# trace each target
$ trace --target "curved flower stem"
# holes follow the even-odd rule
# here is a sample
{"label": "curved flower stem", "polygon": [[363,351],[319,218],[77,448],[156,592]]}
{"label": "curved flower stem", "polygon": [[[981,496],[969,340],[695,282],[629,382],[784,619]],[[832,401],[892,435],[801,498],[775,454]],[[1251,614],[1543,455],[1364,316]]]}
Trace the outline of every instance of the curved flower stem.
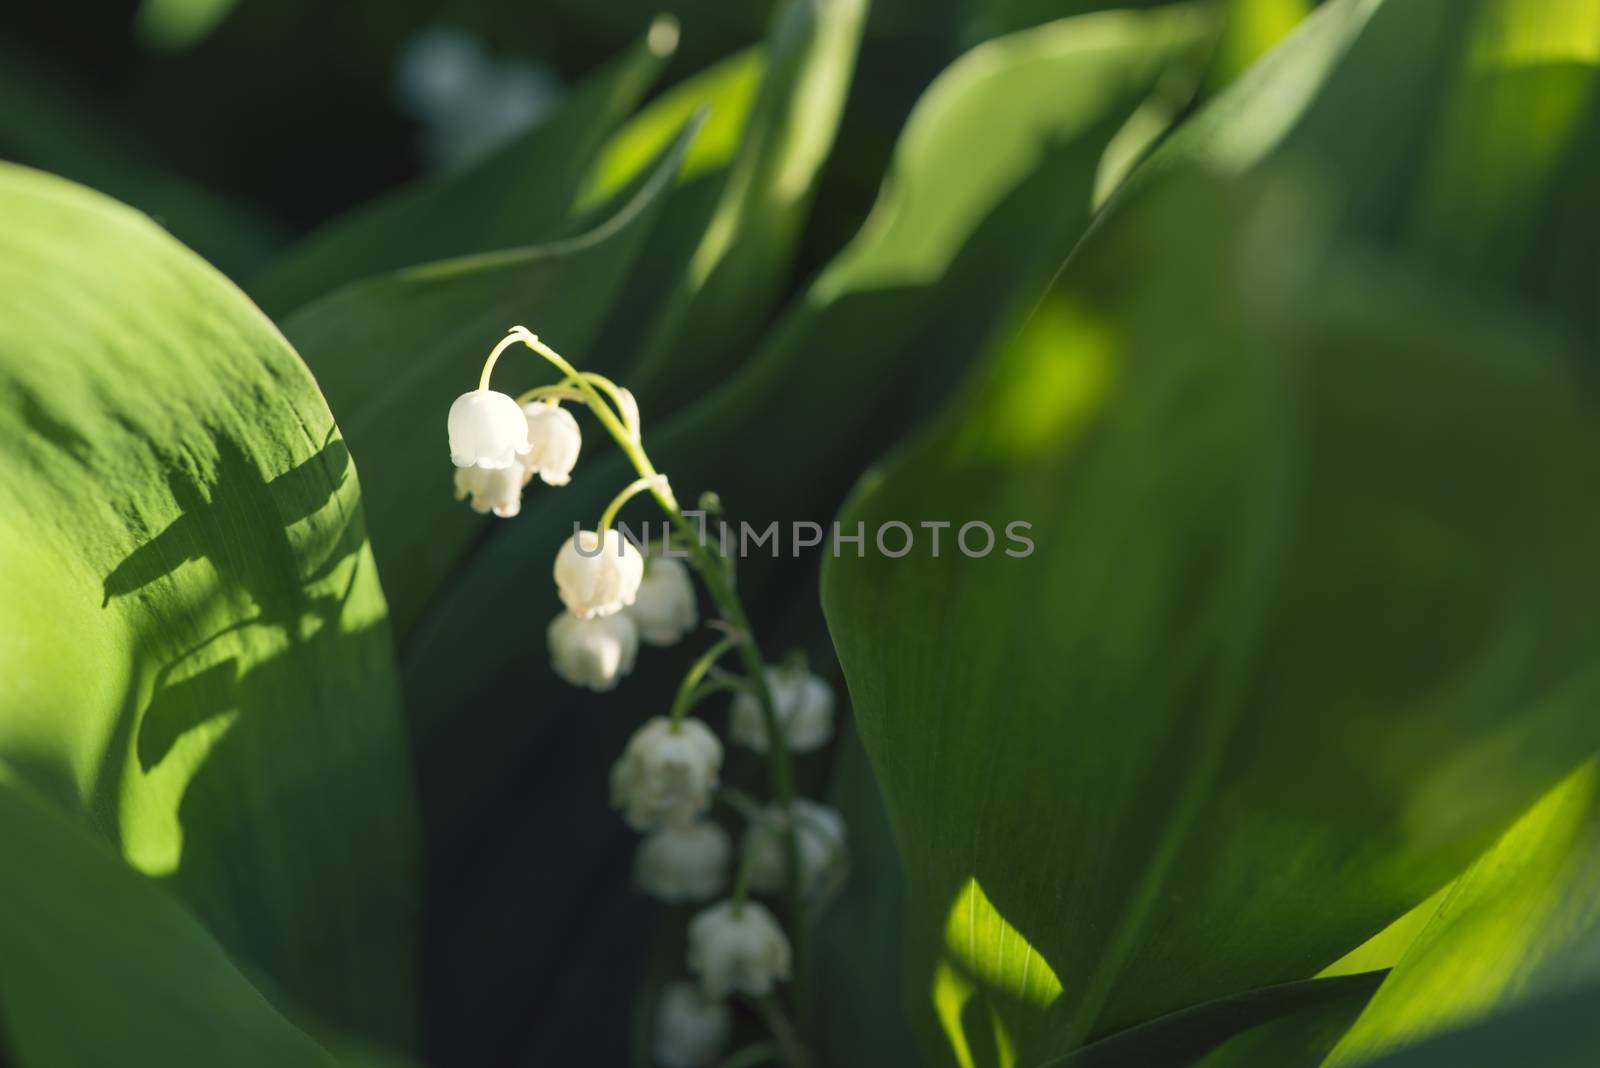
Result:
{"label": "curved flower stem", "polygon": [[602,535],[608,530],[623,505],[631,498],[642,492],[656,488],[658,483],[665,483],[665,476],[656,474],[646,477],[641,477],[632,482],[616,495],[602,514],[596,531]]}
{"label": "curved flower stem", "polygon": [[558,384],[536,387],[518,395],[515,399],[520,406],[535,400],[559,401],[563,400],[586,401],[584,394],[566,382]]}
{"label": "curved flower stem", "polygon": [[675,730],[680,723],[684,715],[697,701],[697,686],[720,657],[738,645],[742,639],[740,635],[730,634],[713,645],[691,665],[680,684],[669,715]]}

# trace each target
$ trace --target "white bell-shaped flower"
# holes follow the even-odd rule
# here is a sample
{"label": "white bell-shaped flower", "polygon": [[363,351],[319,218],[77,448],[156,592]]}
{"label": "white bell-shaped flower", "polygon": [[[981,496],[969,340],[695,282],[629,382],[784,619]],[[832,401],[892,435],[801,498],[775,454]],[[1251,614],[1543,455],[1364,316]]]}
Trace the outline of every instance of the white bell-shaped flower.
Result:
{"label": "white bell-shaped flower", "polygon": [[563,610],[547,628],[547,641],[552,667],[556,674],[569,684],[599,692],[610,691],[633,670],[639,646],[638,629],[625,613],[581,619]]}
{"label": "white bell-shaped flower", "polygon": [[729,1039],[732,1026],[732,1013],[724,1001],[707,997],[690,981],[678,980],[666,985],[658,1002],[652,1046],[655,1062],[663,1068],[705,1068],[716,1063]]}
{"label": "white bell-shaped flower", "polygon": [[735,991],[754,997],[769,995],[777,982],[790,978],[792,952],[788,938],[768,910],[758,903],[747,901],[739,906],[729,899],[703,910],[692,919],[688,928],[687,964],[690,971],[699,977],[702,991],[709,997],[722,998]]}
{"label": "white bell-shaped flower", "polygon": [[475,467],[460,467],[455,470],[455,496],[457,500],[470,499],[471,508],[478,513],[491,513],[501,518],[511,518],[520,513],[523,487],[527,480],[526,468],[520,463],[515,461],[507,467],[490,469]]}
{"label": "white bell-shaped flower", "polygon": [[459,467],[473,467],[492,470],[509,467],[529,451],[527,419],[514,398],[496,391],[481,389],[462,394],[452,405],[448,415],[448,431],[452,462]]}
{"label": "white bell-shaped flower", "polygon": [[635,602],[643,578],[644,560],[637,548],[613,528],[607,530],[603,537],[595,531],[584,530],[567,539],[558,552],[554,567],[554,576],[561,600],[573,614],[581,618],[610,615]]}
{"label": "white bell-shaped flower", "polygon": [[652,646],[671,646],[698,625],[698,609],[693,581],[686,566],[677,559],[657,556],[646,560],[644,575],[633,604],[628,611],[638,626],[642,639]]}
{"label": "white bell-shaped flower", "polygon": [[634,734],[611,772],[612,806],[622,811],[625,821],[636,830],[649,831],[670,822],[688,822],[706,809],[717,786],[722,759],[722,746],[716,735],[699,719],[686,718],[676,726],[666,717],[654,717]]}
{"label": "white bell-shaped flower", "polygon": [[528,430],[529,451],[525,461],[531,473],[536,473],[549,486],[567,486],[581,449],[581,432],[578,422],[571,412],[556,404],[534,401],[523,406]]}
{"label": "white bell-shaped flower", "polygon": [[[812,751],[827,743],[833,732],[835,698],[831,687],[819,677],[806,671],[770,666],[766,672],[767,684],[772,695],[778,720],[790,750],[802,753]],[[767,725],[761,704],[754,694],[742,690],[733,700],[730,733],[734,741],[762,753],[768,750]]]}
{"label": "white bell-shaped flower", "polygon": [[[848,869],[845,821],[841,814],[829,806],[803,798],[795,800],[793,808],[801,894],[813,900],[826,898],[842,883]],[[774,894],[782,892],[786,882],[787,860],[786,832],[789,819],[780,805],[772,804],[749,823],[742,842],[750,888],[757,893]]]}
{"label": "white bell-shaped flower", "polygon": [[659,900],[669,903],[698,902],[710,900],[725,889],[732,846],[729,836],[719,825],[709,820],[699,820],[691,823],[667,823],[642,840],[635,856],[635,880],[640,889]]}

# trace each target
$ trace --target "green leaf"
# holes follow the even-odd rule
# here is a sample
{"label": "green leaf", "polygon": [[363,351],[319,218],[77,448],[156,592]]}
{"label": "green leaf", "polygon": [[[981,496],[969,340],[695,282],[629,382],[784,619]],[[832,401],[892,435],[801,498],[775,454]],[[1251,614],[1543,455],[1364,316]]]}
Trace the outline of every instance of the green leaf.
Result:
{"label": "green leaf", "polygon": [[657,77],[677,43],[676,25],[664,18],[629,52],[584,81],[547,119],[483,161],[397,191],[339,219],[290,250],[253,283],[250,290],[266,310],[277,319],[347,283],[365,277],[446,258],[525,246],[553,239],[574,230],[572,205],[581,183],[614,126],[630,112]]}
{"label": "green leaf", "polygon": [[[566,350],[583,352],[621,300],[620,289],[695,133],[693,122],[677,139],[616,215],[588,233],[565,241],[441,263],[363,280],[309,305],[283,322],[285,333],[304,356],[338,416],[363,477],[375,551],[398,631],[404,635],[483,529],[486,521],[452,498],[452,470],[446,461],[444,416],[454,397],[474,387],[483,358],[511,325],[525,321]],[[511,392],[553,379],[553,371],[519,347],[496,374],[495,386]],[[602,432],[590,429],[592,450]]]}
{"label": "green leaf", "polygon": [[[1169,192],[1163,182],[1109,216],[1000,359],[933,433],[864,480],[840,523],[988,522],[998,537],[993,554],[970,560],[946,535],[943,554],[904,557],[836,558],[824,574],[824,605],[907,869],[912,989],[933,990],[918,1019],[930,1049],[961,1035],[967,1002],[981,995],[1001,1043],[1024,1065],[1180,1008],[1313,974],[1441,886],[1600,738],[1593,714],[1594,565],[1596,428],[1563,349],[1537,332],[1488,320],[1371,265],[1310,272],[1317,243],[1290,225],[1308,206],[1254,190]],[[1030,522],[1033,553],[1014,559],[1006,526]],[[1263,213],[1247,226],[1240,204],[1259,197]]]}
{"label": "green leaf", "polygon": [[1595,887],[1600,884],[1600,797],[1597,793],[1597,767],[1591,761],[1543,798],[1456,882],[1366,1010],[1327,1060],[1328,1066],[1367,1063],[1397,1046],[1412,1044],[1436,1032],[1455,1029],[1514,1006],[1577,989],[1600,980],[1600,920],[1594,907]]}
{"label": "green leaf", "polygon": [[0,769],[0,836],[14,857],[28,860],[0,871],[0,1000],[5,1006],[5,1049],[9,1063],[32,1066],[93,1065],[164,1068],[175,1065],[228,1065],[232,1068],[335,1067],[335,1059],[282,1016],[244,976],[205,927],[153,881],[130,870],[82,828],[32,798]]}
{"label": "green leaf", "polygon": [[1600,985],[1592,984],[1583,989],[1517,1006],[1473,1025],[1435,1037],[1376,1062],[1377,1068],[1501,1068],[1506,1065],[1536,1063],[1542,1068],[1585,1068],[1592,1063],[1600,1032],[1593,1007],[1600,996]]}
{"label": "green leaf", "polygon": [[0,620],[13,639],[0,645],[0,763],[112,845],[133,868],[159,880],[194,912],[233,957],[330,1025],[400,1046],[413,1030],[414,806],[384,601],[366,541],[355,469],[310,375],[271,324],[227,281],[143,216],[73,184],[18,167],[0,169],[0,421],[8,456],[0,471]]}
{"label": "green leaf", "polygon": [[1293,162],[1342,194],[1336,225],[1343,234],[1380,244],[1441,278],[1488,291],[1507,291],[1565,321],[1591,345],[1600,342],[1600,309],[1582,275],[1600,233],[1600,204],[1591,193],[1600,140],[1595,88],[1600,63],[1600,0],[1331,0],[1175,135],[1151,163],[1152,174],[1187,161],[1234,173]]}
{"label": "green leaf", "polygon": [[[1104,148],[1165,74],[1203,42],[1209,25],[1190,8],[1156,14],[1107,16],[1057,25],[992,44],[958,62],[935,83],[912,117],[874,221],[790,312],[734,378],[682,412],[663,418],[644,404],[644,442],[685,501],[715,488],[737,522],[827,521],[858,470],[947,392],[951,379],[1018,304],[1033,299],[1086,225]],[[455,1025],[478,1036],[487,1050],[516,1036],[495,1030],[531,1000],[564,998],[570,983],[531,978],[573,974],[576,939],[631,924],[649,930],[625,882],[633,839],[609,810],[604,774],[572,775],[571,767],[606,768],[644,713],[669,701],[686,655],[645,651],[632,678],[603,699],[569,689],[548,672],[539,628],[560,609],[550,580],[550,559],[575,520],[590,522],[631,475],[615,453],[581,460],[568,489],[530,493],[517,520],[500,523],[444,588],[404,645],[403,670],[430,833],[431,949]],[[815,612],[812,566],[756,556],[739,565],[763,637],[797,608]],[[596,1056],[597,1029],[575,1027],[565,1037],[569,1056]],[[625,947],[598,963],[612,991],[630,975]],[[539,874],[553,855],[583,858],[558,881]],[[817,397],[817,383],[830,383],[816,419],[796,408],[797,398]],[[542,330],[564,353],[587,366],[591,355]],[[1055,90],[1018,93],[1021,70]],[[642,503],[623,514],[632,523],[650,516]]]}
{"label": "green leaf", "polygon": [[631,378],[635,390],[671,406],[719,380],[754,341],[784,286],[823,163],[832,147],[853,71],[867,6],[866,0],[791,0],[777,9],[764,48],[768,71],[740,142],[739,152],[722,181],[715,204],[669,265],[652,256],[645,264],[679,281]]}

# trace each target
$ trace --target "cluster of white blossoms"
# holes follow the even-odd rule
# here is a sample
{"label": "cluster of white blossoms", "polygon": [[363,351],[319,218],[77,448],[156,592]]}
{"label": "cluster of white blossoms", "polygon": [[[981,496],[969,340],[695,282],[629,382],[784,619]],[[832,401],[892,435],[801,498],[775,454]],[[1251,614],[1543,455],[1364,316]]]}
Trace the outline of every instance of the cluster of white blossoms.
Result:
{"label": "cluster of white blossoms", "polygon": [[[633,869],[638,889],[666,903],[711,903],[688,922],[686,966],[698,985],[683,980],[667,985],[658,1004],[653,1043],[657,1061],[669,1068],[694,1068],[715,1062],[731,1032],[730,995],[760,999],[765,1013],[776,1012],[769,998],[793,970],[793,949],[777,917],[749,894],[784,896],[790,915],[819,905],[841,884],[848,867],[844,819],[830,807],[793,795],[789,756],[813,752],[829,742],[834,730],[834,693],[827,683],[798,663],[763,667],[726,562],[701,544],[686,551],[723,618],[711,623],[722,635],[687,671],[669,714],[652,717],[632,735],[610,773],[611,802],[628,826],[642,834]],[[678,555],[645,555],[610,525],[620,506],[635,494],[649,491],[680,529],[689,528],[665,478],[655,471],[643,449],[637,404],[630,393],[598,375],[581,373],[519,326],[490,353],[477,389],[460,396],[449,410],[448,429],[458,498],[470,498],[473,509],[505,518],[520,513],[523,490],[536,474],[549,487],[568,484],[582,447],[581,431],[562,400],[587,404],[632,461],[641,476],[615,497],[594,529],[578,529],[557,551],[552,575],[563,610],[546,628],[552,668],[568,684],[603,693],[632,672],[640,645],[673,646],[700,626],[694,579]],[[710,696],[733,692],[729,738],[766,757],[778,800],[763,806],[739,791],[721,788],[724,744],[706,722],[687,713]],[[516,398],[487,388],[498,355],[518,341],[561,369],[566,379]],[[724,796],[746,819],[735,874],[733,838],[710,811]],[[748,671],[741,676],[718,667],[718,659],[737,648]]]}

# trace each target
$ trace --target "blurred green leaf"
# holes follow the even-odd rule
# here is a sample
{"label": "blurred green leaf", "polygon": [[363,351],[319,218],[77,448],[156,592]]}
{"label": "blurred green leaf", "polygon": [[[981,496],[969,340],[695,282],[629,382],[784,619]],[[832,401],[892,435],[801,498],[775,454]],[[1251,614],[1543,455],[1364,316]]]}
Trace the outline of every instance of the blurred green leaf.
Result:
{"label": "blurred green leaf", "polygon": [[[1100,226],[996,365],[933,433],[863,481],[841,523],[988,522],[999,538],[993,554],[972,560],[946,537],[944,554],[834,559],[823,579],[828,618],[907,868],[912,990],[927,991],[918,1019],[929,1046],[960,1062],[975,1012],[1022,1065],[1187,1006],[1311,975],[1438,888],[1600,740],[1591,652],[1600,575],[1589,562],[1600,519],[1592,493],[1598,432],[1561,346],[1535,332],[1482,318],[1366,263],[1307,280],[1317,241],[1290,225],[1308,206],[1269,195],[1249,226],[1235,196],[1148,188]],[[1012,559],[1004,531],[1014,520],[1031,523],[1032,555]]]}
{"label": "blurred green leaf", "polygon": [[1600,309],[1586,271],[1600,232],[1600,199],[1591,194],[1600,156],[1600,82],[1600,0],[1329,0],[1295,33],[1195,116],[1157,154],[1148,173],[1196,162],[1232,174],[1289,162],[1319,172],[1322,182],[1341,193],[1340,233],[1380,244],[1444,279],[1481,290],[1514,294],[1565,322],[1593,347],[1600,343]]}
{"label": "blurred green leaf", "polygon": [[[1210,26],[1194,9],[1062,23],[992,44],[955,64],[930,90],[912,118],[874,220],[780,323],[739,374],[683,411],[663,417],[643,403],[645,442],[684,500],[715,488],[738,522],[827,522],[856,472],[947,392],[950,382],[1018,306],[1032,300],[1085,227],[1104,147],[1174,64],[1190,60]],[[634,675],[616,692],[600,698],[565,687],[548,672],[541,640],[542,623],[559,610],[549,576],[550,559],[575,520],[591,521],[631,475],[615,453],[581,459],[570,488],[530,493],[518,520],[499,524],[444,588],[404,643],[403,670],[418,752],[434,880],[428,890],[439,1001],[457,1033],[471,1033],[486,1049],[523,1040],[504,1030],[526,1003],[561,1004],[573,1023],[539,1045],[546,1062],[593,1052],[608,1034],[606,993],[628,999],[644,965],[629,962],[623,932],[648,931],[651,909],[630,896],[625,879],[633,838],[609,812],[604,773],[574,776],[571,767],[605,768],[644,713],[669,701],[685,657],[646,649]],[[812,565],[755,556],[739,566],[762,635],[799,608],[815,611]],[[624,944],[591,970],[575,948],[600,935]],[[529,320],[562,351],[587,366],[591,354]],[[550,856],[567,857],[564,880],[543,877]],[[581,975],[599,993],[585,1000],[567,997]],[[730,782],[756,771],[749,763],[729,768]],[[634,523],[649,516],[641,504],[623,516]],[[816,395],[819,416],[796,402]],[[449,469],[439,457],[440,493]]]}
{"label": "blurred green leaf", "polygon": [[1542,799],[1458,880],[1355,1025],[1326,1061],[1329,1066],[1367,1063],[1398,1045],[1409,1045],[1435,1032],[1457,1028],[1512,1006],[1564,993],[1600,980],[1600,927],[1595,906],[1595,887],[1600,884],[1600,804],[1596,765],[1590,762]]}
{"label": "blurred green leaf", "polygon": [[686,156],[678,178],[679,183],[727,167],[736,156],[744,128],[768,69],[764,49],[754,47],[743,50],[669,89],[625,122],[608,140],[579,190],[576,208],[582,212],[601,206],[646,171],[660,153],[666,149],[691,119],[704,109],[705,122]]}
{"label": "blurred green leaf", "polygon": [[[612,219],[576,238],[381,275],[347,286],[299,311],[283,323],[284,332],[304,356],[338,416],[363,477],[376,554],[398,631],[404,635],[483,529],[486,521],[452,498],[452,468],[447,463],[443,418],[454,397],[474,387],[483,358],[510,326],[525,321],[569,351],[583,352],[618,304],[623,281],[696,133],[691,123]],[[526,386],[553,380],[548,366],[519,348],[497,373],[496,386],[515,394]],[[591,452],[600,448],[601,431],[591,429]]]}
{"label": "blurred green leaf", "polygon": [[128,869],[79,826],[31,798],[0,769],[0,835],[15,858],[26,858],[26,865],[9,865],[0,876],[0,1001],[4,1001],[7,1062],[21,1066],[118,1065],[122,1066],[227,1065],[231,1068],[335,1067],[336,1060],[288,1021],[255,989],[205,927],[152,881]]}
{"label": "blurred green leaf", "polygon": [[180,176],[152,154],[148,146],[129,134],[122,121],[108,115],[62,77],[53,75],[20,51],[0,46],[0,158],[16,161],[86,184],[145,212],[231,277],[244,277],[255,270],[285,239],[272,225],[247,213],[238,205]]}
{"label": "blurred green leaf", "polygon": [[647,256],[643,265],[677,280],[631,377],[634,390],[671,406],[717,382],[756,339],[783,290],[823,163],[832,147],[853,71],[868,0],[789,0],[777,9],[764,48],[768,71],[733,160],[711,209],[668,263],[662,255]]}
{"label": "blurred green leaf", "polygon": [[458,171],[447,172],[391,194],[337,220],[290,250],[251,285],[252,295],[277,319],[356,279],[446,258],[532,245],[572,232],[571,206],[582,181],[615,125],[628,115],[654,81],[676,45],[676,26],[663,19],[629,52],[587,79],[545,120],[481,162]]}
{"label": "blurred green leaf", "polygon": [[[410,1041],[414,1025],[415,809],[384,601],[366,541],[355,471],[313,379],[275,329],[232,285],[141,215],[73,184],[18,167],[0,167],[0,432],[8,450],[0,475],[0,616],[11,639],[0,645],[0,763],[181,899],[235,959],[331,1026],[395,1045]],[[7,878],[27,879],[29,865],[12,865]]]}

